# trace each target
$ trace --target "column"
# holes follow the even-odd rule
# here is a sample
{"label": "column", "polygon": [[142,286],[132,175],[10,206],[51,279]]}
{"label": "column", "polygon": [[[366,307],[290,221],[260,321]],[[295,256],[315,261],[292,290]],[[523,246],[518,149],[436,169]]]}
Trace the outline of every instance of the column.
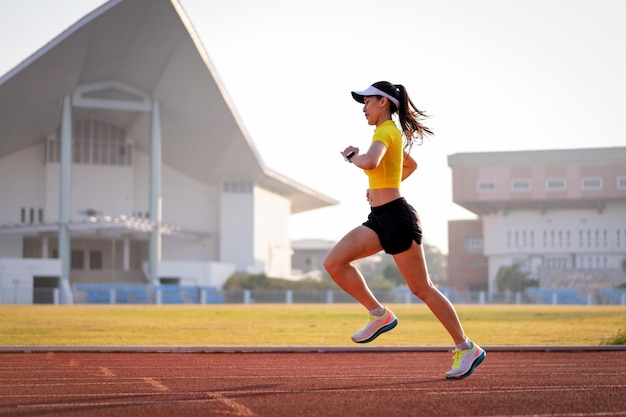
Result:
{"label": "column", "polygon": [[69,227],[71,206],[71,182],[72,148],[72,131],[71,108],[71,101],[69,96],[64,96],[62,102],[62,116],[60,146],[60,176],[59,199],[59,234],[58,238],[59,258],[61,262],[61,303],[65,304],[70,303],[69,296],[64,289],[69,288],[70,274],[70,250],[71,252]]}
{"label": "column", "polygon": [[150,214],[150,219],[153,226],[150,238],[149,267],[150,280],[153,285],[159,285],[158,271],[157,269],[161,258],[161,232],[160,228],[162,220],[161,209],[162,209],[161,180],[161,127],[160,104],[158,101],[153,101],[151,116],[151,146],[150,169],[150,204],[149,208]]}
{"label": "column", "polygon": [[123,270],[125,271],[129,271],[130,267],[130,242],[129,238],[125,237],[123,240]]}

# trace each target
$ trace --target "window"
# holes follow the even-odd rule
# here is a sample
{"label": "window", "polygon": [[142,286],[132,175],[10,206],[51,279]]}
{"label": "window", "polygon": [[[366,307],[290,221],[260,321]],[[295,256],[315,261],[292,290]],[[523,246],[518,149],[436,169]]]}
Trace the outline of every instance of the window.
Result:
{"label": "window", "polygon": [[585,178],[581,178],[581,188],[582,190],[587,191],[602,190],[603,186],[603,179],[600,177],[589,177]]}
{"label": "window", "polygon": [[75,269],[80,270],[84,269],[84,254],[82,250],[72,250],[71,253],[71,269]]}
{"label": "window", "polygon": [[546,190],[549,191],[565,191],[566,189],[566,179],[564,178],[547,178],[545,182]]}
{"label": "window", "polygon": [[496,185],[494,181],[492,180],[479,180],[477,183],[477,190],[479,193],[484,192],[492,192],[496,191]]}
{"label": "window", "polygon": [[565,258],[546,258],[543,262],[542,266],[548,269],[566,269],[567,267],[567,259]]}
{"label": "window", "polygon": [[227,180],[229,181],[224,181],[223,186],[223,192],[227,193],[249,194],[253,192],[253,182],[243,181]]}
{"label": "window", "polygon": [[617,188],[620,189],[626,189],[626,176],[622,176],[617,178]]}
{"label": "window", "polygon": [[98,250],[90,250],[89,252],[90,268],[91,270],[102,269],[102,251]]}
{"label": "window", "polygon": [[468,236],[465,240],[465,247],[467,252],[474,253],[482,253],[483,251],[483,237],[481,236]]}
{"label": "window", "polygon": [[[73,125],[72,138],[72,162],[78,164],[128,166],[132,165],[133,145],[132,141],[126,139],[126,129],[91,118],[74,121]],[[60,163],[60,127],[56,134],[47,138],[46,147],[47,163]]]}
{"label": "window", "polygon": [[526,192],[531,191],[531,180],[529,179],[513,179],[511,182],[511,191],[514,192]]}

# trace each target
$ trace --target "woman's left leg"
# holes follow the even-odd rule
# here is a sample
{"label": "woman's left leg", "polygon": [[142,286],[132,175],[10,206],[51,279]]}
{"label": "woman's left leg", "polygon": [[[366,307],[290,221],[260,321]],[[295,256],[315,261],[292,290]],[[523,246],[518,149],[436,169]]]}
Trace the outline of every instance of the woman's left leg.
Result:
{"label": "woman's left leg", "polygon": [[373,230],[361,225],[352,230],[333,247],[326,257],[323,265],[336,284],[353,297],[367,309],[371,311],[382,306],[374,296],[369,288],[360,272],[352,263],[355,260],[367,257],[378,252],[382,249],[377,236]]}

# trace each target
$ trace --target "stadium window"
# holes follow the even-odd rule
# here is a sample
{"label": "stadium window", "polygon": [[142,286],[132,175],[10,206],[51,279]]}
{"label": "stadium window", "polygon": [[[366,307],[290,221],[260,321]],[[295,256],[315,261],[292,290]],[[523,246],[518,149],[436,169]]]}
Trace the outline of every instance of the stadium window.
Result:
{"label": "stadium window", "polygon": [[622,190],[626,189],[626,176],[622,176],[617,178],[617,188]]}
{"label": "stadium window", "polygon": [[[133,142],[127,139],[125,129],[93,118],[88,118],[81,120],[77,120],[73,123],[72,160],[75,163],[101,165],[127,166],[132,164]],[[47,138],[47,162],[59,162],[59,148],[60,126],[55,137]]]}
{"label": "stadium window", "polygon": [[618,248],[620,245],[621,247],[621,230],[617,229],[616,232],[616,240]]}
{"label": "stadium window", "polygon": [[103,265],[102,259],[103,255],[101,250],[90,250],[89,253],[89,259],[90,261],[89,266],[91,270],[97,270],[102,269]]}
{"label": "stadium window", "polygon": [[602,190],[603,186],[603,179],[600,177],[587,177],[581,179],[581,189],[585,191],[591,191]]}
{"label": "stadium window", "polygon": [[34,208],[30,208],[29,213],[29,219],[31,224],[35,223],[34,222],[35,215]]}
{"label": "stadium window", "polygon": [[530,247],[533,248],[534,246],[534,231],[530,231]]}
{"label": "stadium window", "polygon": [[566,179],[564,178],[547,178],[545,181],[545,187],[547,191],[565,191],[566,189]]}
{"label": "stadium window", "polygon": [[71,269],[80,270],[84,269],[84,254],[82,250],[72,250],[71,253]]}
{"label": "stadium window", "polygon": [[511,191],[514,192],[526,192],[531,191],[531,180],[529,179],[515,179],[511,180]]}
{"label": "stadium window", "polygon": [[38,219],[39,223],[43,223],[43,210],[44,209],[40,208],[38,210]]}
{"label": "stadium window", "polygon": [[21,208],[21,223],[25,223],[26,221],[26,210],[25,208]]}
{"label": "stadium window", "polygon": [[496,186],[495,181],[491,180],[479,180],[477,183],[477,192],[481,193],[484,192],[495,192],[496,190]]}
{"label": "stadium window", "polygon": [[468,236],[465,240],[465,247],[467,252],[472,253],[482,253],[483,249],[483,237],[481,236]]}

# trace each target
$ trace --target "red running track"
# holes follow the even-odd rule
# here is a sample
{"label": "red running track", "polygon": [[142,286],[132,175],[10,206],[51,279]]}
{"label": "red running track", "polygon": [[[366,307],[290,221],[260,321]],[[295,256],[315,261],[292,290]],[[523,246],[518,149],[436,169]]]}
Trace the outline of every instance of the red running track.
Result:
{"label": "red running track", "polygon": [[470,378],[456,381],[445,380],[442,375],[452,363],[450,352],[392,352],[160,353],[45,352],[37,353],[0,353],[0,416],[87,416],[179,417],[188,416],[284,417],[305,416],[343,417],[444,416],[626,416],[626,350],[613,351],[580,351],[536,352],[488,351],[486,359]]}

